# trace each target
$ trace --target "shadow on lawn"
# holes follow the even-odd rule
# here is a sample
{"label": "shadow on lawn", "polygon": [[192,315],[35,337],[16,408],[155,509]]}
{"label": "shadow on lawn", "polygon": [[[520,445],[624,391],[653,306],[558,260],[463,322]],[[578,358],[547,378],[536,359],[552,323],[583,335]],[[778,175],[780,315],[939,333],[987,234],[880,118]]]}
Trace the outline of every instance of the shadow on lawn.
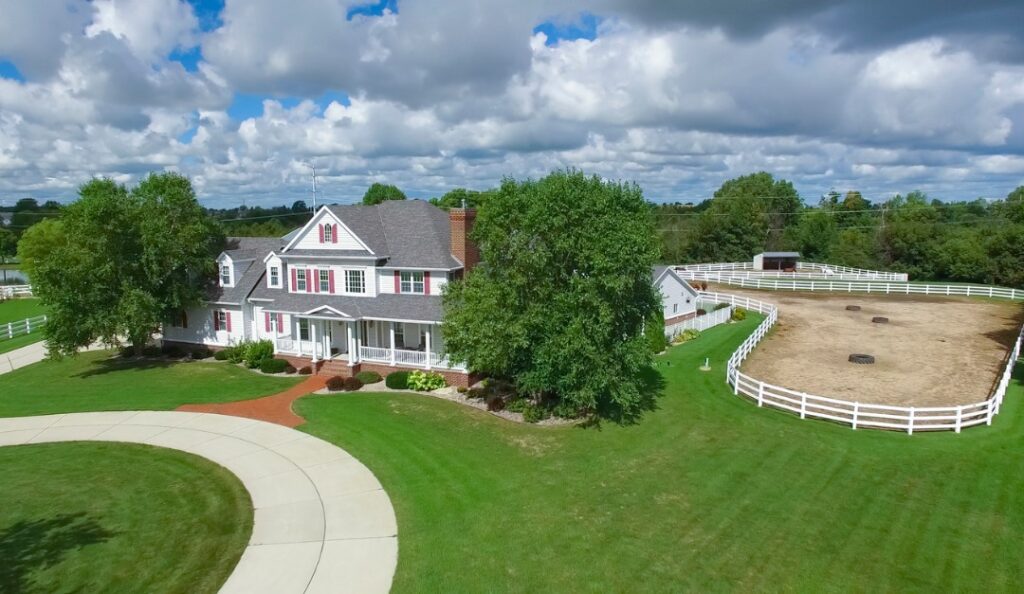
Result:
{"label": "shadow on lawn", "polygon": [[70,514],[61,514],[45,519],[20,521],[0,531],[0,592],[21,592],[29,590],[32,572],[59,564],[69,552],[86,546],[105,542],[117,534],[103,528],[97,521],[82,512]]}
{"label": "shadow on lawn", "polygon": [[107,358],[96,361],[85,370],[74,377],[84,378],[122,371],[133,370],[137,371],[170,367],[182,361],[177,360],[158,358],[139,357],[135,358],[124,358],[118,355],[113,355]]}
{"label": "shadow on lawn", "polygon": [[656,410],[658,399],[663,396],[666,383],[661,373],[653,366],[642,368],[636,378],[641,392],[639,406],[631,411],[624,411],[618,406],[610,405],[600,410],[598,415],[577,426],[583,428],[600,429],[602,419],[625,425],[636,424],[641,420],[644,414]]}

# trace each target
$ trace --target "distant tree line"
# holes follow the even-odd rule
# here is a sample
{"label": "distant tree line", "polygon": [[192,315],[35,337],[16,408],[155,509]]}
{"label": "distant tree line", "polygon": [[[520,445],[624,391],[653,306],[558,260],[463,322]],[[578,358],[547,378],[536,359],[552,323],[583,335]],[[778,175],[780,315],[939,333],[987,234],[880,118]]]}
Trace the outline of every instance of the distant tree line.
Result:
{"label": "distant tree line", "polygon": [[912,279],[974,282],[1024,287],[1024,186],[1016,188],[1004,200],[944,202],[915,191],[873,203],[854,190],[843,194],[831,192],[812,205],[806,204],[790,183],[761,172],[726,181],[710,199],[693,206],[675,204],[653,205],[662,246],[662,260],[669,263],[743,261],[764,250],[799,250],[804,260],[909,273]]}

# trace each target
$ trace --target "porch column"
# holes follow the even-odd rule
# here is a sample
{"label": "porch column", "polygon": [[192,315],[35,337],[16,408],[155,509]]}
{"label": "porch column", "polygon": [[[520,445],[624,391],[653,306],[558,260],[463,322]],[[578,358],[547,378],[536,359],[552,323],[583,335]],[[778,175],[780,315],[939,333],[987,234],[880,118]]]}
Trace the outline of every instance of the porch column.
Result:
{"label": "porch column", "polygon": [[356,365],[357,354],[357,350],[353,327],[356,322],[348,322],[346,325],[347,332],[348,356],[348,364],[350,367]]}
{"label": "porch column", "polygon": [[395,364],[395,322],[389,322],[390,336],[390,363],[393,367]]}
{"label": "porch column", "polygon": [[432,330],[432,325],[428,324],[426,328],[425,339],[425,369],[430,370],[431,368],[431,356]]}
{"label": "porch column", "polygon": [[312,362],[314,365],[318,362],[316,350],[316,323],[311,321],[309,324],[309,329],[311,346],[312,354],[311,353]]}
{"label": "porch column", "polygon": [[299,329],[299,320],[298,316],[292,316],[294,323],[294,327],[295,349],[299,357],[301,357],[302,353],[301,337]]}

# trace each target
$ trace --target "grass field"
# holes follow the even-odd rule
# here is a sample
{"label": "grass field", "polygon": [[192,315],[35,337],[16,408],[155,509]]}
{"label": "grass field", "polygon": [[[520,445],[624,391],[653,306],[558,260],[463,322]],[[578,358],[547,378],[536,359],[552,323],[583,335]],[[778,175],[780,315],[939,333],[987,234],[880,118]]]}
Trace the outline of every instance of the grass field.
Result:
{"label": "grass field", "polygon": [[253,515],[250,497],[236,477],[216,464],[185,453],[139,445],[86,443],[66,443],[0,447],[0,573],[0,592],[215,592],[223,584],[243,551],[251,532]]}
{"label": "grass field", "polygon": [[45,313],[38,299],[12,299],[0,301],[0,353],[4,353],[39,341],[43,339],[42,328],[29,334],[25,334],[8,339],[5,325],[10,322],[18,322],[28,318],[39,316]]}
{"label": "grass field", "polygon": [[110,351],[92,351],[58,361],[46,361],[0,375],[0,417],[22,416],[70,412],[141,409],[150,410],[169,410],[187,403],[206,403],[236,401],[276,393],[297,384],[300,379],[263,376],[234,365],[218,362],[173,362],[159,359],[127,360],[112,357]]}
{"label": "grass field", "polygon": [[[302,429],[344,447],[376,473],[393,501],[399,524],[399,563],[394,592],[515,592],[820,591],[1006,591],[1018,589],[1024,573],[1024,417],[1020,373],[994,426],[953,433],[919,435],[853,430],[757,407],[733,395],[724,384],[724,361],[761,319],[753,315],[745,322],[712,329],[691,343],[673,349],[658,362],[666,383],[658,408],[630,427],[605,423],[597,428],[545,428],[511,423],[459,405],[416,395],[361,393],[301,399],[295,408],[310,421]],[[696,371],[705,356],[711,357],[713,372]]]}

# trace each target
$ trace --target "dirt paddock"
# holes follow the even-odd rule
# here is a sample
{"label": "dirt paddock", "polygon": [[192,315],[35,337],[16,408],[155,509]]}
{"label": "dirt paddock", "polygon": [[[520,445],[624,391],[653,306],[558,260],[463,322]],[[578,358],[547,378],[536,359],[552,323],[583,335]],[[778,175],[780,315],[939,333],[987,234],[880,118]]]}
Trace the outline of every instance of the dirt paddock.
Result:
{"label": "dirt paddock", "polygon": [[[725,286],[716,288],[722,292],[748,295],[780,306],[779,322],[742,365],[742,372],[762,381],[811,394],[860,402],[906,406],[940,406],[975,403],[988,397],[1020,329],[1024,311],[1019,304],[975,299],[915,296],[872,296],[852,294],[822,294],[740,290]],[[876,356],[875,365],[856,365],[847,360],[853,352]],[[874,316],[888,317],[889,323],[880,325],[871,321]],[[846,305],[861,305],[861,311],[846,311]]]}

